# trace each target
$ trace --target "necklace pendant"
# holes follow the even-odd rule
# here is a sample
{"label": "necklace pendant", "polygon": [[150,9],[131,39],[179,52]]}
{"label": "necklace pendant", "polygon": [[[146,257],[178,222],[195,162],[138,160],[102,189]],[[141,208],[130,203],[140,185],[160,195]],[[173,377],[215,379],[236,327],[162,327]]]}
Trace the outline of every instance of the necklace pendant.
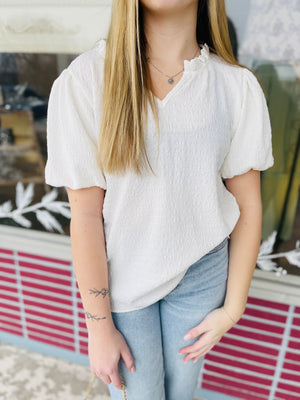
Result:
{"label": "necklace pendant", "polygon": [[174,84],[174,81],[172,77],[171,76],[168,80],[168,83],[172,84],[173,82]]}

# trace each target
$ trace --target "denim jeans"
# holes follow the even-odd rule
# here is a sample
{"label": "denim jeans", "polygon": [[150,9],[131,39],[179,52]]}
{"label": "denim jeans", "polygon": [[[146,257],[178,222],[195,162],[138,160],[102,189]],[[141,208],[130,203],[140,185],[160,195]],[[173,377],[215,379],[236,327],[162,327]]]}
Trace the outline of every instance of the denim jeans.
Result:
{"label": "denim jeans", "polygon": [[[224,304],[227,285],[229,250],[229,239],[227,236],[221,243],[190,266],[177,286],[162,299],[144,308],[132,311],[117,313],[112,311],[112,317],[116,327],[124,337],[133,357],[136,371],[132,373],[128,371],[122,358],[119,361],[119,374],[125,385],[127,400],[192,400],[204,356],[195,363],[191,360],[184,364],[183,358],[188,354],[178,354],[180,349],[192,344],[199,339],[199,336],[190,340],[184,340],[183,338],[187,331],[199,324],[208,313]],[[111,382],[108,386],[112,400],[124,400],[124,394],[122,390],[118,389]]]}

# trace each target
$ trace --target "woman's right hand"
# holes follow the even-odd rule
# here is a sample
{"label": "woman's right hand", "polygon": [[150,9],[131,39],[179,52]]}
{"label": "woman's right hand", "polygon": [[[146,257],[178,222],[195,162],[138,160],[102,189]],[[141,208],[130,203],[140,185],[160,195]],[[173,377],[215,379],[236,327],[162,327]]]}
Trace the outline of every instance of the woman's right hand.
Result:
{"label": "woman's right hand", "polygon": [[135,372],[130,370],[134,367],[134,361],[128,346],[122,334],[113,325],[102,329],[89,331],[88,345],[88,349],[91,371],[97,375],[104,383],[108,385],[112,382],[115,387],[122,390],[122,382],[119,374],[118,367],[120,357],[122,357],[128,370],[132,372]]}

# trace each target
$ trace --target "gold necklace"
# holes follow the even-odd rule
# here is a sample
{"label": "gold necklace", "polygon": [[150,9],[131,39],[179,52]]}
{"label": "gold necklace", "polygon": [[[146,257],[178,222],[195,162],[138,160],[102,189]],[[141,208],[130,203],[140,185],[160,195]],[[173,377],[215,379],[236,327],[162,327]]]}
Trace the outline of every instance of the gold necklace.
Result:
{"label": "gold necklace", "polygon": [[[168,82],[169,84],[173,84],[174,83],[174,79],[173,78],[179,74],[184,71],[184,68],[180,71],[174,75],[170,76],[166,74],[163,72],[158,68],[151,62],[149,57],[146,58],[147,62],[148,62],[153,65],[156,69],[164,75],[168,77]],[[196,54],[199,49],[199,46],[194,54],[193,58],[194,58]]]}

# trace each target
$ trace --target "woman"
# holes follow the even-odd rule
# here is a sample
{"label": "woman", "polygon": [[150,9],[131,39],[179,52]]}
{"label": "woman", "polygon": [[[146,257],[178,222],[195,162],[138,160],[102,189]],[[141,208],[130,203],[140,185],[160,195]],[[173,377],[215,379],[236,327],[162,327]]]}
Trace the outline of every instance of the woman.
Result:
{"label": "woman", "polygon": [[255,75],[234,59],[229,39],[224,0],[141,0],[114,0],[112,8],[111,21],[107,39],[101,39],[95,47],[76,57],[53,83],[49,99],[47,132],[48,154],[45,175],[47,184],[66,187],[71,209],[71,242],[74,267],[84,309],[89,336],[89,355],[91,370],[108,385],[112,399],[122,399],[126,392],[128,400],[192,400],[203,357],[240,318],[244,311],[260,245],[262,213],[259,171],[273,166],[270,120],[263,91]]}

